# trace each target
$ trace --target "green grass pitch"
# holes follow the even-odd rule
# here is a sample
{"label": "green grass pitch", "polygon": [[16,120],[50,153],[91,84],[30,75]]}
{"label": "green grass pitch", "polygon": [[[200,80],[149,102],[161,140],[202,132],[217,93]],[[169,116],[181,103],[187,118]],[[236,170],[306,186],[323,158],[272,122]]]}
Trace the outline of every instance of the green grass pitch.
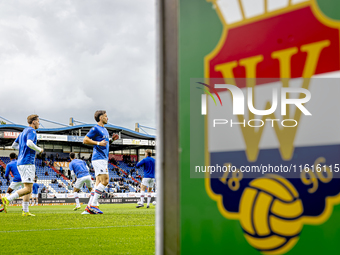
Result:
{"label": "green grass pitch", "polygon": [[69,205],[47,206],[36,206],[30,207],[30,212],[36,215],[36,217],[23,217],[21,214],[21,207],[14,207],[10,206],[7,213],[0,213],[0,241],[1,245],[0,254],[155,254],[155,206],[151,205],[149,209],[145,207],[136,209],[134,204],[101,204],[100,209],[105,213],[102,215],[80,215],[86,205],[82,205],[82,210],[73,211],[74,206]]}

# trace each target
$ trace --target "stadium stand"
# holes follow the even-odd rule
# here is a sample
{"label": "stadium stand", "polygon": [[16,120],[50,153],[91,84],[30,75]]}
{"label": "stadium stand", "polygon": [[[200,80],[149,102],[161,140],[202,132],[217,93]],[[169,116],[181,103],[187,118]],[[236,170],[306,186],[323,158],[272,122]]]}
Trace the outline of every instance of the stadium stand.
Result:
{"label": "stadium stand", "polygon": [[[110,180],[106,192],[120,192],[124,193],[129,192],[137,192],[140,187],[140,182],[143,175],[143,167],[135,169],[135,162],[128,160],[112,161],[117,164],[113,164],[110,159],[109,168],[109,172]],[[37,182],[39,185],[39,193],[69,193],[73,191],[72,181],[61,173],[52,165],[50,165],[51,161],[45,161],[36,157],[35,166],[36,164],[36,172]],[[0,184],[1,191],[5,192],[12,180],[10,176],[9,182],[4,178],[4,174],[6,166],[10,161],[9,157],[0,157],[0,166],[2,166],[4,170],[0,177],[1,185]],[[91,171],[93,167],[89,164],[91,168],[90,173],[93,180],[95,180],[94,171]],[[81,189],[82,192],[89,192],[88,188],[84,185]],[[117,158],[122,159],[122,156]]]}
{"label": "stadium stand", "polygon": [[[90,162],[93,148],[82,143],[85,136],[94,125],[81,122],[79,126],[74,119],[69,124],[65,124],[41,118],[44,122],[53,123],[52,127],[42,127],[37,130],[38,147],[44,148],[44,153],[36,155],[36,175],[39,186],[39,193],[43,192],[56,193],[72,192],[73,189],[68,170],[68,154],[72,151],[78,154],[76,156],[86,161],[90,169],[90,173],[94,181],[95,179],[94,172]],[[143,168],[135,169],[134,165],[143,155],[145,149],[150,149],[154,150],[156,144],[154,135],[140,133],[139,130],[132,130],[107,123],[106,127],[110,135],[115,134],[119,134],[119,139],[110,145],[109,184],[106,190],[108,192],[138,192],[140,189],[140,182],[143,175]],[[1,192],[5,192],[12,179],[6,180],[4,176],[6,165],[9,161],[8,155],[12,150],[11,146],[13,142],[20,133],[26,126],[18,124],[7,123],[0,125],[0,171],[2,168],[0,179],[0,184]],[[80,189],[84,192],[89,192],[88,188],[85,186]]]}

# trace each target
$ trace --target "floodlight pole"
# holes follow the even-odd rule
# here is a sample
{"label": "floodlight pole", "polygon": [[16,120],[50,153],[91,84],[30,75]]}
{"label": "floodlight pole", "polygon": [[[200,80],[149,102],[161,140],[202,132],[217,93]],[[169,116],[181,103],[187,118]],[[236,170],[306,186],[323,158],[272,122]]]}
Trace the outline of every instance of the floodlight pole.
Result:
{"label": "floodlight pole", "polygon": [[12,124],[16,124],[15,123],[1,116],[0,115],[0,119],[2,119]]}

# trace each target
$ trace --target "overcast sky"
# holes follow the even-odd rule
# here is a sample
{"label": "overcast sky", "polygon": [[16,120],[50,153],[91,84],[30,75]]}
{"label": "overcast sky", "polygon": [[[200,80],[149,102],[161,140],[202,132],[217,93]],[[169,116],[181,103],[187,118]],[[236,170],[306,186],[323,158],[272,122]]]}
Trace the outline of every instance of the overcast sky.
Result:
{"label": "overcast sky", "polygon": [[[93,116],[96,109],[107,109],[110,123],[134,130],[134,123],[138,122],[143,125],[155,127],[156,52],[155,21],[155,0],[52,0],[22,0],[0,1],[0,115],[18,124],[26,124],[26,117],[30,114],[35,113],[44,118],[68,124],[70,117],[89,123],[95,123]],[[43,122],[44,127],[53,125]]]}

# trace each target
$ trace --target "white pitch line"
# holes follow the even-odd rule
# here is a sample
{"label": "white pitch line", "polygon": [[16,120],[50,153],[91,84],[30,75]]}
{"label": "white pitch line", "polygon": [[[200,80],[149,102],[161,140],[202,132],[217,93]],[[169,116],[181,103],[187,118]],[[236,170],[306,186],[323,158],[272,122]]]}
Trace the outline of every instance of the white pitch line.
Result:
{"label": "white pitch line", "polygon": [[114,226],[92,227],[74,228],[68,228],[50,229],[42,229],[24,230],[20,230],[4,231],[0,231],[0,233],[6,233],[23,232],[32,232],[47,231],[51,231],[68,230],[74,230],[91,229],[109,228],[117,228],[134,227],[147,227],[156,226],[154,225],[128,225],[124,226]]}

